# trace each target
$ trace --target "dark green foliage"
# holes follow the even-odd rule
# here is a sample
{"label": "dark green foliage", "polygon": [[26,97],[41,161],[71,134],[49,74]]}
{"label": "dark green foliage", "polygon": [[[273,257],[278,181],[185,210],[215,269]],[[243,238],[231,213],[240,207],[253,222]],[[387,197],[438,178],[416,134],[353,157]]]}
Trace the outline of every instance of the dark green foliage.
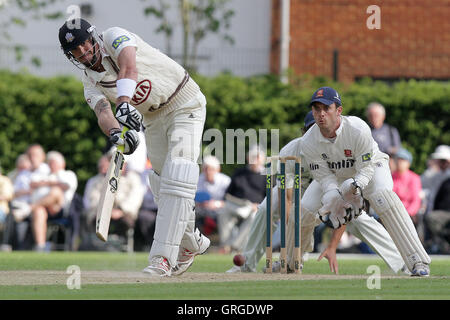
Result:
{"label": "dark green foliage", "polygon": [[67,168],[76,172],[79,180],[81,190],[85,189],[84,184],[89,177],[96,173],[97,161],[107,141],[98,127],[95,115],[85,102],[81,83],[73,77],[60,77],[45,79],[23,74],[13,74],[3,71],[0,75],[0,125],[2,129],[0,133],[0,163],[4,171],[7,172],[13,169],[18,155],[24,152],[30,143],[40,143],[46,151],[55,150],[62,152],[66,158]]}
{"label": "dark green foliage", "polygon": [[[420,174],[425,170],[427,159],[438,144],[450,144],[450,85],[444,82],[422,81],[399,82],[391,86],[366,79],[360,82],[347,85],[331,82],[324,78],[313,78],[303,77],[294,81],[291,85],[282,84],[277,77],[271,75],[257,76],[245,79],[226,74],[222,74],[212,78],[194,75],[207,99],[207,117],[205,129],[217,128],[225,135],[225,129],[268,129],[270,139],[270,129],[279,129],[280,137],[279,144],[280,148],[295,137],[300,136],[304,117],[309,110],[308,102],[315,89],[323,85],[334,86],[341,94],[344,107],[344,113],[358,116],[366,120],[365,107],[372,101],[379,101],[386,107],[388,123],[398,128],[404,145],[414,156],[412,169]],[[79,190],[83,190],[86,180],[97,172],[96,163],[107,141],[98,126],[94,112],[89,108],[84,100],[82,84],[76,79],[71,77],[60,77],[45,79],[23,74],[14,74],[4,71],[0,75],[0,126],[0,163],[5,172],[12,171],[16,157],[31,143],[41,143],[46,150],[57,150],[63,153],[67,160],[67,167],[77,173],[80,185]],[[223,165],[223,171],[231,175],[236,165]]]}

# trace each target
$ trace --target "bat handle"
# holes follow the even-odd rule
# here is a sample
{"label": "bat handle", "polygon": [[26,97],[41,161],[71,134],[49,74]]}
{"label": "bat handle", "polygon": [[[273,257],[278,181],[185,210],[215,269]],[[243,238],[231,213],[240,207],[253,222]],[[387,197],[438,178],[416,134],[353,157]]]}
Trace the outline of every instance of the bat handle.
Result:
{"label": "bat handle", "polygon": [[[125,134],[129,129],[128,127],[124,126],[123,127],[121,134],[121,139],[125,140],[124,138]],[[123,145],[118,145],[117,148],[122,154],[124,151],[125,144],[121,144]]]}

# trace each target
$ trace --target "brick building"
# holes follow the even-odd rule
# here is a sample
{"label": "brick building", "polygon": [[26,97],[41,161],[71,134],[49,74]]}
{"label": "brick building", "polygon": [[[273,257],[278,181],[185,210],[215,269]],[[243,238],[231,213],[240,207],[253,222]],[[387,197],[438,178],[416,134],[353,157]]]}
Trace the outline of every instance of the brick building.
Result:
{"label": "brick building", "polygon": [[[393,80],[401,78],[436,79],[450,80],[450,0],[385,0],[381,1],[367,0],[290,0],[289,27],[289,66],[298,74],[308,73],[314,75],[323,75],[346,82],[350,82],[361,77],[367,76],[378,79]],[[280,22],[281,0],[272,0],[272,26],[270,71],[278,74],[280,53]],[[366,23],[371,14],[365,12],[370,5],[376,5],[380,7],[381,28],[369,30]]]}

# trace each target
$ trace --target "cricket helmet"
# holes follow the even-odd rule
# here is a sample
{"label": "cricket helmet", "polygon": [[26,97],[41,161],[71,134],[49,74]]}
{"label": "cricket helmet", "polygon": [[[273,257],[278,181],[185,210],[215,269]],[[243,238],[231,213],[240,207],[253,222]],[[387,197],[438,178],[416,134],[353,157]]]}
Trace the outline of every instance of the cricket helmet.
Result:
{"label": "cricket helmet", "polygon": [[77,57],[72,56],[71,50],[76,49],[79,45],[83,44],[86,40],[90,40],[92,44],[94,57],[88,64],[84,63],[85,67],[92,67],[97,61],[100,55],[100,51],[96,46],[96,42],[92,34],[95,30],[95,27],[93,26],[87,21],[81,18],[74,19],[65,21],[59,30],[59,39],[61,46],[61,48],[66,56],[73,64],[79,68],[83,63],[77,60]]}
{"label": "cricket helmet", "polygon": [[59,30],[59,39],[61,47],[65,54],[77,48],[81,44],[85,42],[91,35],[88,30],[92,25],[84,19],[79,18],[79,19],[68,20],[63,24]]}

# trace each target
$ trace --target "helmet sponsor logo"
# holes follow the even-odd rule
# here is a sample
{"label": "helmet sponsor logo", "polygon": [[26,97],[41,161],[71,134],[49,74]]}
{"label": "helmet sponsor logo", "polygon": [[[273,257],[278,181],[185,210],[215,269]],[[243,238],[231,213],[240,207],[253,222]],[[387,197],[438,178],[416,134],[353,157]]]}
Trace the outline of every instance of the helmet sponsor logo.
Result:
{"label": "helmet sponsor logo", "polygon": [[68,32],[67,34],[66,32],[65,38],[67,43],[68,43],[72,42],[75,38],[72,33]]}
{"label": "helmet sponsor logo", "polygon": [[150,80],[146,79],[141,81],[137,84],[134,96],[132,98],[132,102],[134,106],[141,104],[147,100],[150,94],[152,87]]}
{"label": "helmet sponsor logo", "polygon": [[130,38],[125,35],[121,35],[123,36],[120,36],[113,41],[112,46],[115,50],[116,49],[123,43],[130,40]]}

